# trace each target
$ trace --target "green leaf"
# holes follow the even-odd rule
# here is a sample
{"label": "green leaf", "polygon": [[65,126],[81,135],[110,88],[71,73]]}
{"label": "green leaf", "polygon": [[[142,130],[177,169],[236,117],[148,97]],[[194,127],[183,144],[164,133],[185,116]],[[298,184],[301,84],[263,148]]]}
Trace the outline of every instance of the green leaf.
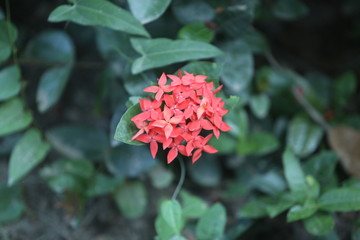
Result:
{"label": "green leaf", "polygon": [[261,119],[266,117],[270,108],[270,101],[269,97],[265,94],[260,94],[251,97],[250,100],[249,105],[250,103],[250,108],[253,113],[256,117]]}
{"label": "green leaf", "polygon": [[224,207],[220,203],[216,203],[203,214],[198,223],[196,227],[196,236],[198,240],[210,240],[219,239],[223,236],[225,228],[226,222],[226,212]]}
{"label": "green leaf", "polygon": [[277,0],[274,5],[272,10],[273,10],[274,15],[280,19],[285,20],[294,20],[303,17],[308,14],[309,11],[306,5],[303,4],[301,0]]}
{"label": "green leaf", "polygon": [[10,100],[0,105],[0,136],[4,136],[23,129],[29,126],[33,119],[32,115],[30,111],[24,111],[24,106],[23,102],[19,98],[15,98],[15,99]]}
{"label": "green leaf", "polygon": [[143,24],[149,23],[149,22],[153,21],[161,16],[165,11],[171,2],[171,0],[144,0],[140,1],[136,0],[127,0],[128,3],[131,11],[134,16]]}
{"label": "green leaf", "polygon": [[136,140],[131,140],[131,139],[139,130],[136,126],[131,120],[131,118],[140,113],[141,113],[141,109],[139,104],[136,104],[132,106],[123,114],[117,126],[114,137],[115,140],[121,141],[128,144],[135,145],[142,145],[145,144]]}
{"label": "green leaf", "polygon": [[279,194],[284,191],[285,191],[286,187],[286,185],[285,181],[276,170],[270,170],[269,172],[263,173],[258,174],[252,181],[252,185],[259,190],[267,194],[271,195],[275,195]]}
{"label": "green leaf", "polygon": [[339,188],[337,189],[332,189],[326,192],[320,197],[319,201],[319,205],[320,209],[326,210],[329,211],[355,211],[360,210],[360,189],[354,188]]}
{"label": "green leaf", "polygon": [[40,131],[32,128],[27,131],[18,142],[11,153],[9,167],[9,173],[8,184],[12,185],[16,182],[22,178],[36,166],[43,161],[47,154],[50,149],[50,145],[42,140]]}
{"label": "green leaf", "polygon": [[307,218],[314,214],[317,211],[318,207],[315,201],[311,200],[307,200],[304,205],[296,205],[291,208],[290,209],[287,215],[287,222],[291,222]]}
{"label": "green leaf", "polygon": [[63,92],[65,87],[68,80],[71,69],[71,67],[67,66],[65,67],[54,67],[46,71],[41,77],[37,92],[37,102],[38,108],[40,112],[44,112],[56,104]]}
{"label": "green leaf", "polygon": [[85,186],[83,181],[79,178],[75,176],[68,173],[63,173],[62,175],[58,175],[51,178],[47,180],[49,186],[55,193],[62,194],[66,192],[78,193],[83,194],[84,189],[85,191]]}
{"label": "green leaf", "polygon": [[86,195],[89,197],[101,196],[102,195],[107,194],[114,191],[119,184],[121,180],[119,179],[112,178],[104,174],[100,173],[96,173],[92,180],[92,181],[86,191]]}
{"label": "green leaf", "polygon": [[304,174],[300,164],[299,159],[296,158],[292,150],[288,148],[284,153],[282,157],[283,164],[284,168],[285,177],[287,181],[291,191],[296,199],[301,202],[304,201],[307,196],[307,191],[308,189],[306,183]]}
{"label": "green leaf", "polygon": [[0,92],[0,101],[6,100],[18,94],[20,90],[21,86],[20,85],[20,70],[18,66],[14,65],[4,68],[0,71],[0,87],[1,85]]}
{"label": "green leaf", "polygon": [[178,39],[199,41],[208,43],[211,42],[214,37],[214,32],[207,27],[204,22],[201,22],[197,23],[193,23],[186,25],[179,30],[178,34]]}
{"label": "green leaf", "polygon": [[55,30],[48,31],[44,31],[32,39],[27,46],[25,52],[25,57],[29,59],[30,61],[35,59],[43,61],[50,62],[65,64],[69,64],[73,62],[75,57],[74,45],[71,39],[67,33],[63,31]]}
{"label": "green leaf", "polygon": [[187,64],[180,69],[183,71],[187,71],[185,72],[193,73],[196,75],[204,75],[208,77],[206,81],[214,82],[216,86],[218,84],[222,69],[222,65],[220,65],[214,62],[198,61],[194,61]]}
{"label": "green leaf", "polygon": [[132,38],[131,41],[132,45],[136,51],[142,55],[133,62],[132,67],[132,73],[135,74],[139,73],[145,70],[168,65],[175,63],[184,61],[215,57],[221,55],[222,53],[219,49],[212,45],[205,43],[196,41],[184,40],[172,40],[163,38],[153,39],[148,39]]}
{"label": "green leaf", "polygon": [[142,216],[146,209],[147,203],[147,199],[145,187],[142,182],[138,181],[134,181],[132,182],[128,182],[123,184],[115,193],[114,197],[118,207],[125,216],[125,217],[133,219]]}
{"label": "green leaf", "polygon": [[208,144],[212,146],[217,149],[219,154],[227,154],[232,153],[235,149],[237,141],[236,139],[229,134],[225,132],[226,133],[221,133],[219,139],[213,138],[212,137]]}
{"label": "green leaf", "polygon": [[227,42],[221,46],[221,49],[227,54],[219,57],[215,60],[219,64],[223,64],[223,70],[221,76],[221,78],[225,86],[234,94],[240,95],[249,85],[251,81],[253,75],[254,69],[254,64],[252,55],[249,51],[248,46],[245,42],[237,40],[238,41],[233,41]]}
{"label": "green leaf", "polygon": [[152,185],[156,188],[161,189],[169,187],[172,182],[174,178],[174,175],[172,171],[171,171],[167,168],[163,167],[163,165],[159,163],[158,163],[148,171]]}
{"label": "green leaf", "polygon": [[56,150],[67,156],[71,158],[80,159],[97,159],[102,158],[107,150],[109,143],[108,139],[105,133],[102,129],[87,125],[64,124],[52,128],[46,132],[46,136]]}
{"label": "green leaf", "polygon": [[19,187],[11,187],[11,188],[4,186],[0,186],[0,197],[1,195],[0,202],[0,224],[9,222],[14,221],[20,218],[23,213],[25,209],[25,207],[24,203],[22,199],[21,192]]}
{"label": "green leaf", "polygon": [[238,143],[237,150],[240,155],[262,155],[270,153],[276,150],[279,146],[279,142],[276,137],[269,133],[265,132],[255,132],[247,138],[240,138]]}
{"label": "green leaf", "polygon": [[9,22],[4,20],[0,20],[0,62],[4,61],[10,57],[12,51],[12,47],[17,38],[18,34],[17,30],[13,24]]}
{"label": "green leaf", "polygon": [[149,34],[144,28],[139,21],[132,16],[129,12],[124,10],[120,8],[116,5],[108,1],[88,0],[84,1],[78,1],[73,5],[62,5],[56,8],[50,15],[48,19],[51,22],[72,21],[81,25],[92,26],[101,26],[110,28],[116,30],[123,31],[130,34],[141,35],[139,36],[149,37]]}
{"label": "green leaf", "polygon": [[180,194],[183,204],[183,217],[186,218],[198,218],[202,216],[206,211],[208,208],[207,204],[201,199],[195,196],[190,194],[185,191],[181,191]]}
{"label": "green leaf", "polygon": [[315,151],[319,144],[323,135],[323,131],[322,128],[312,123],[304,117],[298,116],[292,120],[288,129],[286,142],[288,146],[292,149],[297,156],[301,157],[305,157]]}
{"label": "green leaf", "polygon": [[356,89],[357,82],[355,74],[352,72],[346,72],[336,79],[336,81],[334,85],[334,99],[335,107],[338,108],[345,107],[348,102],[353,94],[355,93]]}
{"label": "green leaf", "polygon": [[180,204],[175,200],[165,200],[161,205],[161,210],[160,208],[161,216],[176,234],[180,234],[181,230],[183,227],[182,210]]}
{"label": "green leaf", "polygon": [[183,24],[186,24],[196,22],[204,22],[209,21],[214,18],[215,13],[214,9],[205,1],[201,0],[183,0],[179,1],[173,1],[172,7],[172,11],[174,15],[179,22]]}
{"label": "green leaf", "polygon": [[318,236],[320,236],[328,234],[333,230],[335,224],[334,221],[333,217],[329,214],[321,213],[317,213],[317,214],[311,217],[304,220],[304,225],[307,231],[311,234]]}
{"label": "green leaf", "polygon": [[171,227],[169,225],[164,219],[161,214],[156,218],[155,222],[155,226],[156,232],[158,235],[156,239],[159,240],[169,240],[172,236],[176,235],[176,231]]}
{"label": "green leaf", "polygon": [[219,185],[221,181],[222,177],[222,173],[220,165],[216,158],[212,155],[207,154],[203,154],[202,159],[203,157],[205,161],[198,161],[189,168],[189,173],[192,180],[196,183],[202,186],[207,187],[213,187]]}
{"label": "green leaf", "polygon": [[187,240],[187,239],[181,236],[174,236],[169,239],[170,240]]}
{"label": "green leaf", "polygon": [[224,99],[225,105],[225,109],[229,110],[230,111],[236,107],[236,106],[240,105],[241,101],[239,97],[237,96],[231,96],[233,95],[230,96],[226,99]]}

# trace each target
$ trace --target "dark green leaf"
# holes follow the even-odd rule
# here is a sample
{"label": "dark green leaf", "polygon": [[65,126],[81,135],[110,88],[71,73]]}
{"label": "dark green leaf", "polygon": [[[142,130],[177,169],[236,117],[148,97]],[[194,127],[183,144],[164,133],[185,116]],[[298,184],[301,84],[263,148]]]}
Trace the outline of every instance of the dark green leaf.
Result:
{"label": "dark green leaf", "polygon": [[116,5],[108,1],[88,0],[84,1],[78,1],[72,5],[62,5],[56,8],[50,15],[48,20],[51,22],[72,21],[81,25],[92,26],[101,26],[110,28],[116,30],[123,31],[128,33],[142,36],[149,37],[149,34],[144,28],[138,20],[133,17],[130,13],[120,8]]}
{"label": "dark green leaf", "polygon": [[270,108],[270,101],[269,97],[265,94],[261,94],[253,96],[250,99],[250,108],[255,116],[258,118],[265,118],[267,115]]}
{"label": "dark green leaf", "polygon": [[17,220],[23,213],[25,209],[25,206],[22,200],[21,192],[19,187],[11,187],[11,188],[3,186],[0,186],[0,223],[6,223],[8,222]]}
{"label": "dark green leaf", "polygon": [[301,0],[277,0],[274,5],[272,10],[275,16],[283,20],[294,20],[303,17],[308,14],[308,8],[303,4]]}
{"label": "dark green leaf", "polygon": [[338,108],[344,107],[348,102],[352,95],[355,93],[356,89],[357,82],[355,74],[352,72],[347,72],[343,74],[336,80],[336,81],[334,85],[334,98],[335,106]]}
{"label": "dark green leaf", "polygon": [[231,228],[226,231],[226,235],[223,238],[223,240],[236,240],[240,238],[252,225],[253,224],[251,220],[247,219],[239,219],[241,220],[237,220],[237,222],[231,226]]}
{"label": "dark green leaf", "polygon": [[170,186],[174,178],[174,174],[167,168],[163,167],[163,165],[161,164],[157,164],[148,171],[151,179],[152,184],[155,188],[162,189]]}
{"label": "dark green leaf", "polygon": [[287,222],[291,222],[307,218],[314,214],[317,211],[318,207],[318,206],[315,201],[311,200],[307,200],[304,205],[296,205],[291,208],[290,209],[287,215]]}
{"label": "dark green leaf", "polygon": [[172,10],[174,15],[180,23],[185,24],[196,22],[205,22],[211,20],[214,16],[214,9],[205,2],[206,1],[200,0],[176,0],[172,5]]}
{"label": "dark green leaf", "polygon": [[131,140],[131,139],[139,130],[136,126],[131,120],[131,118],[140,113],[141,113],[141,109],[139,104],[135,104],[126,111],[121,118],[117,126],[114,137],[115,140],[121,141],[128,144],[135,145],[143,145],[143,143],[135,140]]}
{"label": "dark green leaf", "polygon": [[339,188],[337,189],[332,189],[326,192],[320,197],[319,201],[319,205],[320,209],[326,210],[329,211],[355,211],[360,210],[360,189],[354,188]]}
{"label": "dark green leaf", "polygon": [[178,33],[178,39],[199,41],[208,43],[212,41],[214,35],[213,31],[208,28],[205,24],[201,22],[202,23],[193,23],[186,25],[182,28],[180,30]]}
{"label": "dark green leaf", "polygon": [[184,191],[181,191],[180,194],[181,200],[182,198],[183,208],[183,217],[186,218],[198,218],[202,216],[206,211],[208,207],[206,203],[201,199]]}
{"label": "dark green leaf", "polygon": [[12,51],[12,47],[17,38],[18,33],[17,30],[13,24],[9,22],[4,20],[0,20],[0,62],[4,61],[5,60],[10,57]]}
{"label": "dark green leaf", "polygon": [[89,179],[93,177],[94,169],[93,163],[86,159],[69,159],[65,158],[63,159],[59,159],[55,162],[50,165],[45,166],[41,171],[41,176],[46,179],[47,179],[67,173],[83,179]]}
{"label": "dark green leaf", "polygon": [[171,2],[171,0],[144,0],[140,1],[136,0],[127,0],[128,3],[131,11],[134,16],[143,24],[145,24],[154,20],[160,17],[165,11]]}
{"label": "dark green leaf", "polygon": [[255,177],[252,184],[254,185],[254,187],[263,192],[270,195],[276,195],[282,192],[286,189],[286,184],[284,180],[279,174],[278,172],[273,170],[265,173],[262,173]]}
{"label": "dark green leaf", "polygon": [[50,145],[42,140],[40,131],[36,129],[31,129],[26,132],[18,142],[14,148],[12,152],[10,157],[9,172],[8,184],[11,185],[13,184],[23,177],[42,161],[43,161],[45,157],[50,149]]}
{"label": "dark green leaf", "polygon": [[0,71],[0,87],[1,85],[0,92],[0,101],[6,100],[18,94],[20,90],[21,86],[20,85],[20,70],[18,66],[14,65],[4,68]]}
{"label": "dark green leaf", "polygon": [[131,41],[132,45],[136,51],[142,55],[133,62],[132,67],[132,73],[136,74],[148,69],[165,66],[170,64],[184,61],[215,57],[221,55],[222,53],[219,49],[212,45],[205,43],[196,41],[184,40],[172,40],[163,38],[153,39],[148,39],[132,38]]}
{"label": "dark green leaf", "polygon": [[240,138],[238,143],[237,150],[240,155],[262,155],[270,153],[276,150],[279,146],[279,142],[276,137],[275,138],[272,134],[265,132],[255,132],[247,138]]}
{"label": "dark green leaf", "polygon": [[219,139],[214,138],[214,137],[209,141],[209,145],[213,146],[215,148],[219,151],[219,154],[228,154],[234,151],[236,146],[237,140],[229,134],[227,133],[221,133]]}
{"label": "dark green leaf", "polygon": [[298,116],[293,119],[290,124],[287,134],[287,144],[294,152],[297,156],[301,157],[305,157],[315,151],[318,146],[323,135],[323,130],[318,126],[312,123],[304,117]]}
{"label": "dark green leaf", "polygon": [[285,176],[291,191],[296,199],[301,202],[304,201],[307,196],[307,191],[308,189],[306,183],[304,174],[302,169],[300,163],[299,159],[296,158],[292,150],[288,148],[284,153],[282,158],[284,169]]}
{"label": "dark green leaf", "polygon": [[170,227],[176,234],[180,234],[182,227],[183,229],[182,209],[179,203],[175,200],[165,200],[161,205],[160,213],[161,211],[161,216]]}
{"label": "dark green leaf", "polygon": [[196,227],[196,236],[198,240],[209,240],[220,239],[224,233],[226,222],[226,212],[224,207],[220,203],[216,203],[203,214],[198,223]]}
{"label": "dark green leaf", "polygon": [[104,155],[107,150],[109,143],[108,139],[105,133],[102,129],[87,125],[60,125],[55,127],[54,127],[47,131],[46,135],[48,139],[52,144],[54,148],[63,154],[69,157],[77,159],[98,159],[104,156]]}
{"label": "dark green leaf", "polygon": [[41,77],[39,86],[37,92],[37,102],[38,108],[40,112],[45,112],[54,105],[55,105],[61,96],[64,89],[68,80],[71,69],[70,65],[65,67],[54,67],[46,71]]}
{"label": "dark green leaf", "polygon": [[61,194],[70,191],[70,192],[79,193],[83,193],[85,187],[83,181],[77,177],[68,173],[63,173],[62,175],[58,175],[51,178],[47,180],[49,187],[56,193]]}
{"label": "dark green leaf", "polygon": [[19,98],[15,98],[15,99],[10,100],[0,105],[0,136],[8,135],[9,134],[23,129],[30,125],[33,119],[31,112],[27,111],[24,111],[24,106],[23,102]]}
{"label": "dark green leaf", "polygon": [[216,186],[221,183],[222,173],[220,169],[221,169],[219,163],[215,157],[213,155],[203,154],[203,156],[194,164],[189,168],[189,172],[190,176],[194,182],[202,186],[208,187],[212,187]]}
{"label": "dark green leaf", "polygon": [[114,191],[121,181],[120,179],[115,179],[101,173],[96,173],[92,181],[86,191],[86,195],[89,197],[93,197],[102,195],[107,194]]}
{"label": "dark green leaf", "polygon": [[138,181],[128,182],[123,184],[115,193],[115,200],[119,208],[124,215],[129,218],[137,218],[141,216],[145,212],[147,204],[147,196],[145,187],[142,182]]}
{"label": "dark green leaf", "polygon": [[333,229],[335,224],[334,221],[333,217],[329,214],[322,213],[318,213],[316,214],[311,217],[304,220],[304,224],[307,231],[312,234],[318,236],[329,234]]}

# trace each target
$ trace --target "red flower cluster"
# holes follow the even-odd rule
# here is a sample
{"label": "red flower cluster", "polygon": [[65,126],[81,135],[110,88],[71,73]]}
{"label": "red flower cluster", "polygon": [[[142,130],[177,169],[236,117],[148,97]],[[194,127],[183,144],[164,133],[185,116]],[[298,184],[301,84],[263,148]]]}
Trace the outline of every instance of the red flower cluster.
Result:
{"label": "red flower cluster", "polygon": [[[169,148],[167,159],[168,164],[173,161],[179,153],[185,156],[192,156],[193,163],[201,157],[203,151],[210,153],[214,153],[218,151],[207,143],[214,134],[218,139],[221,131],[227,131],[232,130],[226,123],[222,121],[222,117],[229,111],[224,108],[224,103],[221,98],[216,98],[215,94],[220,90],[222,85],[213,91],[213,82],[208,83],[204,80],[208,77],[201,75],[195,75],[185,72],[184,77],[179,70],[179,76],[162,74],[158,82],[158,86],[152,86],[144,89],[145,92],[155,93],[155,99],[139,99],[142,112],[131,119],[135,124],[139,130],[132,138],[132,140],[137,140],[145,143],[149,143],[152,156],[155,158],[158,150],[158,143],[162,143],[163,149]],[[200,135],[203,130],[213,131],[205,137]],[[171,84],[167,86],[167,77],[172,80]]]}

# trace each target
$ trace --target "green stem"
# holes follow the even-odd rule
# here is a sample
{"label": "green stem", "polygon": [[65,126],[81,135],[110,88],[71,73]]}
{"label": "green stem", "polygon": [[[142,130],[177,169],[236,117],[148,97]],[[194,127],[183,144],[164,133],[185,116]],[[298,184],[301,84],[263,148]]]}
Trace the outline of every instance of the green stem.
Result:
{"label": "green stem", "polygon": [[178,158],[180,166],[180,178],[175,190],[173,194],[171,199],[173,200],[177,200],[176,199],[184,183],[185,178],[185,174],[186,170],[184,162],[182,158],[183,157],[178,156]]}

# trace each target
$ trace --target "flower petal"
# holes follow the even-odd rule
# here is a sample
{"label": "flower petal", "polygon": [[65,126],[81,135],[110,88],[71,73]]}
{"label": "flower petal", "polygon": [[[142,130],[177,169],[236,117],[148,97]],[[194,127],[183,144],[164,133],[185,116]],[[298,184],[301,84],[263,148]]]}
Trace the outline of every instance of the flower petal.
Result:
{"label": "flower petal", "polygon": [[201,149],[197,149],[194,153],[192,159],[192,163],[195,163],[202,155],[202,150]]}
{"label": "flower petal", "polygon": [[165,120],[157,120],[151,123],[152,128],[153,127],[156,127],[163,128],[168,124]]}
{"label": "flower petal", "polygon": [[159,87],[157,86],[151,86],[146,88],[142,91],[147,92],[149,92],[154,93],[158,91]]}
{"label": "flower petal", "polygon": [[173,130],[173,126],[172,125],[168,123],[165,127],[164,130],[165,136],[167,140],[170,136]]}
{"label": "flower petal", "polygon": [[165,85],[167,81],[166,75],[167,74],[163,73],[162,74],[158,81],[159,86],[164,86]]}
{"label": "flower petal", "polygon": [[150,149],[152,157],[155,158],[158,150],[158,143],[154,141],[151,141],[150,144]]}
{"label": "flower petal", "polygon": [[219,151],[213,147],[209,145],[205,145],[203,148],[204,151],[208,153],[215,153]]}
{"label": "flower petal", "polygon": [[178,154],[178,150],[176,148],[172,148],[169,152],[167,156],[167,162],[168,164],[172,162],[177,156]]}

